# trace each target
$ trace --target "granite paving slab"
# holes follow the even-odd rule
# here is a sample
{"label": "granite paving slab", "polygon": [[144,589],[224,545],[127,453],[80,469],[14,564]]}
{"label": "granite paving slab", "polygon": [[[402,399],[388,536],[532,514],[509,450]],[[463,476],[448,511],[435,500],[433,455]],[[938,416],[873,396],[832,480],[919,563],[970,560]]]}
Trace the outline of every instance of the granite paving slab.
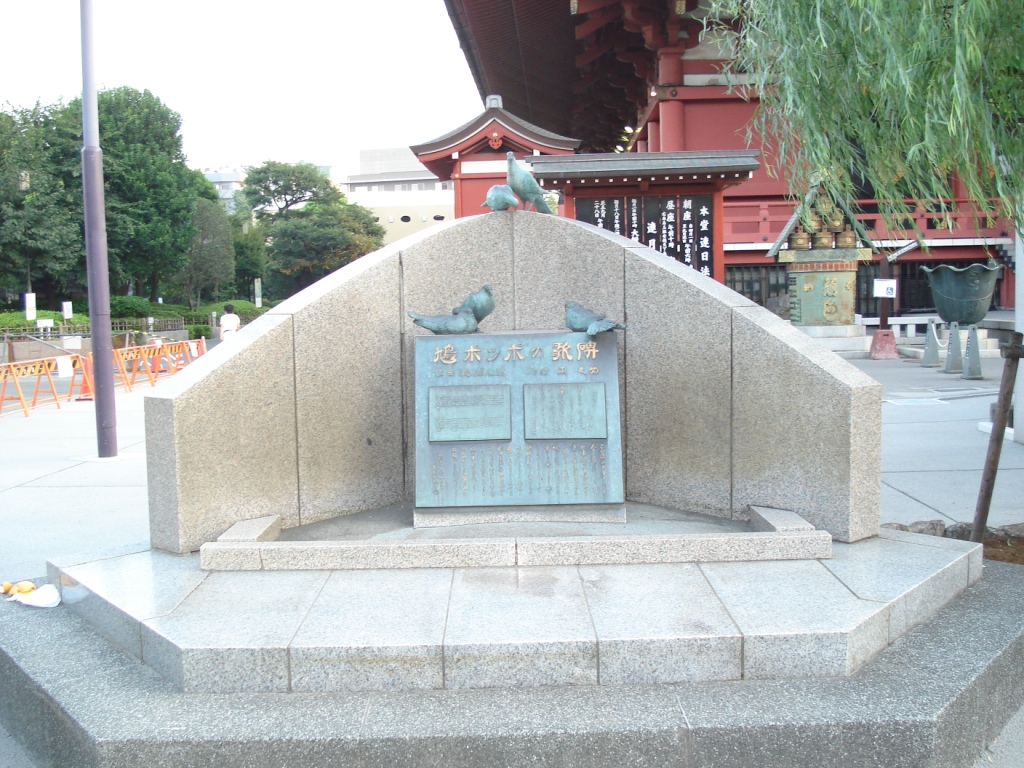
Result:
{"label": "granite paving slab", "polygon": [[198,555],[180,556],[148,550],[64,568],[56,581],[63,603],[80,615],[86,616],[101,634],[137,658],[142,659],[141,622],[172,612],[209,575],[198,568]]}
{"label": "granite paving slab", "polygon": [[686,563],[634,566],[611,565],[580,567],[580,574],[598,640],[600,660],[600,684],[607,685],[738,679],[742,676],[742,635],[697,565]]}
{"label": "granite paving slab", "polygon": [[[887,472],[884,483],[906,496],[932,509],[942,510],[941,516],[933,513],[922,519],[944,517],[965,522],[973,521],[982,474],[981,469],[948,470],[937,463],[932,470]],[[989,527],[1021,522],[1021,504],[1019,490],[1024,484],[1024,469],[1003,466],[1001,461],[997,481],[993,490],[988,520]],[[983,462],[986,449],[982,449],[978,464]]]}
{"label": "granite paving slab", "polygon": [[889,643],[889,616],[886,602],[859,599],[819,561],[794,561],[755,563],[703,563],[700,567],[744,636],[744,678],[795,677],[850,674]]}
{"label": "granite paving slab", "polygon": [[571,567],[538,567],[534,568],[511,568],[461,569],[456,572],[452,587],[445,641],[445,683],[448,688],[508,687],[550,685],[597,685],[597,643],[578,571]]}
{"label": "granite paving slab", "polygon": [[331,575],[290,644],[291,690],[296,691],[382,690],[444,687],[442,648],[453,574],[452,570],[413,570],[335,571]]}
{"label": "granite paving slab", "polygon": [[[85,564],[78,558],[51,565],[51,577],[63,586],[71,610],[185,691],[325,691],[660,683],[720,679],[849,675],[881,649],[930,616],[976,580],[981,568],[978,545],[888,530],[883,537],[841,547],[841,560],[830,569],[828,559],[731,563],[474,567],[411,569],[377,568],[205,573],[195,558],[146,551],[115,554]],[[352,546],[352,542],[314,542],[321,546]],[[245,547],[245,542],[222,542],[224,548]],[[291,545],[295,542],[263,542],[260,546]]]}
{"label": "granite paving slab", "polygon": [[864,542],[855,554],[849,549],[850,545],[834,544],[833,558],[821,563],[860,598],[889,604],[890,642],[903,634],[909,629],[925,620],[970,585],[970,562],[973,556],[980,558],[981,546],[975,545],[966,551],[932,546],[917,541],[933,537],[912,534],[902,540],[879,537]]}
{"label": "granite paving slab", "polygon": [[289,690],[288,646],[330,574],[321,570],[273,573],[213,573],[170,614],[144,621],[142,637],[143,660],[185,691],[285,691]]}

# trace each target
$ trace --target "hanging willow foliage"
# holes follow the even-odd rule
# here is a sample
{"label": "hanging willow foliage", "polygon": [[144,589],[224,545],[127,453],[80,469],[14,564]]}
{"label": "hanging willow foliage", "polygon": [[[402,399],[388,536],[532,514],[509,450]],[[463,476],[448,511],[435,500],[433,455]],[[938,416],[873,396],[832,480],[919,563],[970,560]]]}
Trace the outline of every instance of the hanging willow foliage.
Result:
{"label": "hanging willow foliage", "polygon": [[728,71],[746,74],[748,94],[758,94],[761,102],[750,132],[771,138],[770,166],[784,169],[794,190],[807,189],[817,178],[834,198],[854,199],[856,188],[873,190],[888,225],[900,224],[915,203],[942,210],[940,201],[953,199],[953,173],[983,216],[999,211],[1024,227],[1024,2],[1020,0],[711,0],[710,19],[740,19],[738,24],[709,21],[707,30],[730,37],[736,55]]}

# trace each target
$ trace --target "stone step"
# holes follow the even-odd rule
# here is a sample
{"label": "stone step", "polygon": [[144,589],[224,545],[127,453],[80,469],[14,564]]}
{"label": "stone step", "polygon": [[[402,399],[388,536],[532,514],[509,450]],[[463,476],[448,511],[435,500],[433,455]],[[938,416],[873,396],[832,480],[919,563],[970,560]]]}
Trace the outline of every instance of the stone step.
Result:
{"label": "stone step", "polygon": [[179,556],[148,550],[80,562],[50,563],[50,579],[59,586],[65,605],[122,649],[160,673],[178,690],[193,692],[330,692],[369,690],[508,688],[560,685],[597,686],[739,679],[846,676],[908,630],[926,619],[980,577],[981,549],[976,544],[885,530],[878,537],[853,544],[833,544],[832,559],[776,561],[405,569],[208,572],[201,569],[198,555]]}
{"label": "stone step", "polygon": [[210,542],[201,547],[201,568],[212,571],[238,571],[339,570],[395,568],[503,567],[541,565],[622,564],[817,559],[830,557],[832,540],[826,531],[810,531],[715,534],[642,535],[559,537],[510,537],[498,539],[456,539],[386,542],[317,541],[311,542]]}
{"label": "stone step", "polygon": [[[335,518],[338,526],[362,531],[359,538],[345,538],[338,532],[335,539],[274,541],[281,534],[280,518],[272,516],[238,522],[215,541],[201,545],[200,560],[203,570],[222,571],[486,567],[545,565],[622,564],[817,559],[831,557],[831,535],[815,528],[792,511],[753,506],[748,510],[749,522],[678,513],[672,510],[628,503],[610,525],[603,517],[567,524],[565,507],[548,508],[555,518],[536,525],[520,522],[476,523],[478,510],[447,509],[438,517],[458,524],[440,526],[435,519],[426,529],[401,525],[408,516],[408,505]],[[494,507],[496,517],[514,516],[518,508]],[[530,508],[529,521],[537,524],[543,508]],[[290,531],[288,536],[297,537],[302,527]],[[308,526],[314,533],[325,526]],[[633,512],[627,521],[627,508]]]}
{"label": "stone step", "polygon": [[[279,542],[281,518],[274,515],[238,522],[199,550],[203,570],[319,570],[324,569],[502,567],[517,565],[625,565],[659,562],[724,562],[736,560],[795,560],[831,557],[831,537],[792,511],[753,506],[748,509],[749,522],[683,513],[629,502],[611,518],[588,509],[582,516],[565,511],[566,507],[530,508],[525,522],[516,518],[519,508],[494,507],[497,518],[510,518],[513,522],[496,522],[481,515],[485,508],[439,510],[426,527],[408,526],[411,509],[408,504],[340,517],[287,531],[291,541]],[[303,535],[322,536],[329,525],[333,531],[329,539],[303,539]],[[414,521],[421,519],[420,510],[412,510]],[[451,522],[445,526],[437,525],[440,518]]]}
{"label": "stone step", "polygon": [[754,679],[662,685],[571,686],[509,689],[333,693],[329,694],[245,693],[210,695],[182,693],[106,642],[67,609],[41,610],[0,602],[0,710],[10,731],[40,765],[118,767],[130,764],[182,768],[205,764],[231,768],[344,765],[408,765],[465,768],[519,762],[525,753],[535,768],[620,768],[625,765],[806,766],[845,768],[970,765],[1024,701],[1024,666],[1020,662],[1024,622],[1024,583],[1019,566],[990,561],[981,582],[849,677],[779,681]]}

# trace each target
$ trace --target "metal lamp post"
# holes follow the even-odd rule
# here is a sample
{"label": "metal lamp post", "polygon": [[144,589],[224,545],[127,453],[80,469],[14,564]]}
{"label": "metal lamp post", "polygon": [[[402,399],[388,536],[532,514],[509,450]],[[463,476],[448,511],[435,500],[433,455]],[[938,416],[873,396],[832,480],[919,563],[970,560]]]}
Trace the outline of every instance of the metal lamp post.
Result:
{"label": "metal lamp post", "polygon": [[83,84],[82,104],[83,132],[82,167],[88,290],[93,360],[93,383],[97,432],[98,455],[101,459],[117,456],[116,416],[114,394],[107,243],[105,223],[102,153],[99,142],[97,97],[93,72],[93,43],[92,0],[80,0]]}

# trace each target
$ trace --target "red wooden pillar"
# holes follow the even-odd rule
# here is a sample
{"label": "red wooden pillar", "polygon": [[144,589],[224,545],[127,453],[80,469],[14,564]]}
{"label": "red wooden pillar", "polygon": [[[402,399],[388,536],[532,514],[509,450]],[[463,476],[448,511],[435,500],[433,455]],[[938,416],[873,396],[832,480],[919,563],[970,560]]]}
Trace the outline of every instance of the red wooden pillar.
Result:
{"label": "red wooden pillar", "polygon": [[[684,105],[683,101],[670,98],[662,101],[659,106],[660,126],[660,151],[666,152],[685,151],[684,118]],[[672,95],[677,89],[682,87],[683,77],[682,54],[684,49],[672,48],[664,48],[658,51],[658,82],[660,87],[669,89],[668,95]]]}
{"label": "red wooden pillar", "polygon": [[463,214],[463,202],[462,188],[461,190],[462,183],[460,178],[454,178],[453,181],[454,199],[455,203],[454,208],[454,214],[455,218],[460,218],[467,214]]}
{"label": "red wooden pillar", "polygon": [[660,131],[660,124],[656,121],[649,121],[647,125],[648,137],[648,147],[650,152],[657,152],[661,151]]}
{"label": "red wooden pillar", "polygon": [[563,198],[562,215],[567,218],[572,219],[576,219],[575,204],[575,197],[572,183],[566,183],[563,189]]}
{"label": "red wooden pillar", "polygon": [[725,284],[725,270],[724,241],[725,237],[724,214],[724,192],[722,188],[716,188],[712,194],[712,228],[715,235],[713,243],[713,263],[712,278],[721,283]]}

